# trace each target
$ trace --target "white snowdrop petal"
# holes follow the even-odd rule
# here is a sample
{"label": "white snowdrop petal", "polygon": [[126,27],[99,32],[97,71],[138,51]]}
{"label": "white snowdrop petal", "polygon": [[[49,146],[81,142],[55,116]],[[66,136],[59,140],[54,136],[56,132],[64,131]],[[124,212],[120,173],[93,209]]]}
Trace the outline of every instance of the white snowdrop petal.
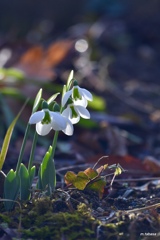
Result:
{"label": "white snowdrop petal", "polygon": [[62,128],[57,122],[53,121],[52,122],[52,126],[53,130],[57,131],[61,131],[61,130],[65,129],[66,125],[65,123],[65,127]]}
{"label": "white snowdrop petal", "polygon": [[80,117],[77,111],[76,111],[78,116],[76,118],[72,118],[72,112],[69,105],[62,113],[62,117],[63,116],[70,120],[72,124],[74,124],[78,122],[79,122],[80,118]]}
{"label": "white snowdrop petal", "polygon": [[90,114],[88,110],[82,106],[76,106],[76,109],[81,117],[87,119],[91,118],[90,117]]}
{"label": "white snowdrop petal", "polygon": [[56,123],[56,125],[59,125],[60,130],[63,129],[65,129],[66,125],[66,121],[65,120],[61,115],[60,113],[52,112],[50,112],[50,115],[52,119],[52,122]]}
{"label": "white snowdrop petal", "polygon": [[67,123],[67,125],[65,129],[63,130],[62,130],[65,134],[69,136],[73,135],[73,131],[74,129],[72,124],[70,120],[66,119]]}
{"label": "white snowdrop petal", "polygon": [[52,127],[51,128],[51,123],[47,124],[43,124],[40,122],[39,121],[36,125],[36,130],[39,135],[43,136],[47,135],[50,131]]}
{"label": "white snowdrop petal", "polygon": [[74,100],[74,105],[78,105],[82,106],[86,108],[88,103],[86,99],[82,96],[82,99]]}
{"label": "white snowdrop petal", "polygon": [[76,105],[74,108],[77,114],[77,117],[72,118],[72,109],[71,111],[70,106],[69,106],[62,112],[62,116],[63,116],[70,120],[72,124],[75,124],[79,122],[80,118],[78,111],[76,109]]}
{"label": "white snowdrop petal", "polygon": [[69,118],[69,119],[73,125],[74,124],[75,124],[79,122],[80,118],[79,114],[78,116],[73,118]]}
{"label": "white snowdrop petal", "polygon": [[62,115],[63,116],[67,118],[70,118],[71,116],[71,111],[70,107],[67,107],[67,108],[63,110]]}
{"label": "white snowdrop petal", "polygon": [[30,125],[31,124],[35,124],[39,122],[43,119],[45,114],[43,110],[36,112],[32,114],[29,120]]}
{"label": "white snowdrop petal", "polygon": [[82,94],[87,100],[92,101],[93,99],[92,94],[87,90],[83,88],[81,88],[82,92]]}
{"label": "white snowdrop petal", "polygon": [[67,91],[62,98],[62,107],[64,107],[64,106],[68,100],[72,93],[72,90],[68,91]]}
{"label": "white snowdrop petal", "polygon": [[82,91],[80,87],[78,86],[74,86],[73,89],[76,88],[77,88],[80,95],[82,95]]}

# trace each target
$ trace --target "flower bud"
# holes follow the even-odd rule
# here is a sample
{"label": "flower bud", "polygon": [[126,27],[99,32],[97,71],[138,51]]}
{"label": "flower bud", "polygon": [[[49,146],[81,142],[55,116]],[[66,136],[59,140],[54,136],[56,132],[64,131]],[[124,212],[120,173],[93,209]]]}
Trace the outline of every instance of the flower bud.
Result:
{"label": "flower bud", "polygon": [[42,109],[48,109],[49,108],[48,103],[44,100],[42,103]]}

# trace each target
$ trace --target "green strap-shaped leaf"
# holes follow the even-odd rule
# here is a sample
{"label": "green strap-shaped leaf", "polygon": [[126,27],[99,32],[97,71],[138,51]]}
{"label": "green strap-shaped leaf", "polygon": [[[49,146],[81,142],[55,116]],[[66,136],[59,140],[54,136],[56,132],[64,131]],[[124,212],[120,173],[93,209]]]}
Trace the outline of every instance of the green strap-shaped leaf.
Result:
{"label": "green strap-shaped leaf", "polygon": [[41,173],[41,167],[42,163],[39,168],[38,175],[37,189],[43,190],[41,189],[43,189],[42,186]]}
{"label": "green strap-shaped leaf", "polygon": [[40,104],[42,95],[42,89],[40,89],[36,96],[33,106],[32,111],[32,113],[36,112]]}
{"label": "green strap-shaped leaf", "polygon": [[71,81],[73,80],[74,72],[73,70],[72,70],[69,75],[68,77],[67,84],[67,92],[69,90],[71,85]]}
{"label": "green strap-shaped leaf", "polygon": [[30,178],[29,173],[27,169],[23,163],[21,163],[19,175],[20,177],[20,199],[26,201],[24,200],[29,200],[30,196],[30,189],[31,187],[30,182]]}
{"label": "green strap-shaped leaf", "polygon": [[[4,184],[4,198],[7,200],[5,201],[4,202],[6,211],[7,210],[11,210],[14,206],[15,202],[14,202],[16,199],[18,195],[19,191],[20,183],[19,176],[17,175],[16,174],[12,168],[8,173],[5,179]],[[13,202],[11,201],[6,201],[8,200],[13,200]]]}
{"label": "green strap-shaped leaf", "polygon": [[14,68],[10,68],[6,69],[4,68],[0,68],[0,74],[2,74],[6,77],[4,78],[11,77],[13,78],[17,81],[21,80],[20,81],[24,80],[24,76],[23,72]]}
{"label": "green strap-shaped leaf", "polygon": [[6,156],[8,149],[10,141],[14,127],[19,117],[22,112],[28,101],[28,98],[20,111],[12,122],[7,131],[4,139],[1,151],[0,158],[0,170],[2,169]]}
{"label": "green strap-shaped leaf", "polygon": [[53,95],[47,100],[48,105],[50,105],[57,97],[60,93],[57,93]]}
{"label": "green strap-shaped leaf", "polygon": [[92,93],[93,97],[93,101],[88,101],[88,107],[92,109],[92,110],[99,111],[105,111],[106,109],[106,102],[104,98],[93,94]]}
{"label": "green strap-shaped leaf", "polygon": [[4,189],[4,183],[6,176],[3,172],[4,171],[0,171],[0,198],[2,198],[4,194],[3,195]]}
{"label": "green strap-shaped leaf", "polygon": [[63,97],[67,90],[67,88],[65,84],[63,87],[62,93],[62,97]]}
{"label": "green strap-shaped leaf", "polygon": [[13,119],[14,117],[14,116],[10,108],[5,100],[3,95],[1,93],[0,96],[0,101],[1,107],[3,112],[2,113],[5,119],[5,124],[7,128],[9,127],[11,122],[10,123],[10,119]]}
{"label": "green strap-shaped leaf", "polygon": [[30,184],[32,187],[32,183],[35,176],[36,167],[34,165],[30,170],[29,174],[30,178]]}
{"label": "green strap-shaped leaf", "polygon": [[50,194],[50,190],[54,191],[56,184],[56,174],[54,160],[52,158],[52,147],[50,146],[49,150],[45,155],[41,165],[41,179],[42,187],[44,190],[47,186],[48,187],[48,191]]}

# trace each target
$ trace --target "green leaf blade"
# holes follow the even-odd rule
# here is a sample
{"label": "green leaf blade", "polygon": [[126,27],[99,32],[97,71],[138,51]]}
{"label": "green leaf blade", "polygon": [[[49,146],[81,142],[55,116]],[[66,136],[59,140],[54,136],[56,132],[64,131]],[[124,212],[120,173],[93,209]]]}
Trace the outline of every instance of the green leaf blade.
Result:
{"label": "green leaf blade", "polygon": [[99,111],[101,112],[102,110],[102,112],[106,110],[106,102],[104,98],[93,94],[92,93],[93,97],[93,101],[88,101],[88,107],[92,109],[92,110]]}
{"label": "green leaf blade", "polygon": [[55,94],[50,97],[47,101],[48,105],[52,103],[57,97],[60,93],[59,92]]}
{"label": "green leaf blade", "polygon": [[20,181],[20,199],[23,200],[29,200],[30,196],[30,187],[31,189],[30,182],[30,178],[29,173],[27,169],[23,163],[22,163],[20,167],[20,173],[19,171]]}
{"label": "green leaf blade", "polygon": [[41,172],[41,168],[42,164],[41,164],[38,171],[38,176],[37,189],[42,190],[43,189],[42,185]]}
{"label": "green leaf blade", "polygon": [[20,184],[19,177],[19,175],[18,177],[12,168],[8,173],[5,179],[4,184],[4,198],[7,200],[13,200],[11,201],[6,201],[4,202],[5,206],[6,211],[7,210],[11,210],[14,206],[15,202],[14,202],[16,199],[18,195],[19,191]]}
{"label": "green leaf blade", "polygon": [[37,167],[33,166],[32,167],[30,170],[29,174],[30,180],[30,184],[32,185],[33,180],[35,176],[36,168]]}
{"label": "green leaf blade", "polygon": [[22,81],[24,80],[24,76],[23,72],[15,68],[7,68],[9,69],[4,68],[0,68],[0,74],[4,75],[4,77],[6,80],[7,81],[9,80],[5,78],[10,78],[8,79],[12,78],[12,82],[13,80],[16,81]]}
{"label": "green leaf blade", "polygon": [[42,95],[42,87],[37,94],[33,105],[32,112],[32,113],[36,112],[39,107],[41,101]]}
{"label": "green leaf blade", "polygon": [[45,155],[41,165],[41,175],[40,173],[41,178],[42,188],[45,189],[48,185],[48,189],[49,188],[53,191],[55,190],[56,182],[56,174],[54,160],[52,158],[52,147],[50,147],[48,152]]}
{"label": "green leaf blade", "polygon": [[68,77],[67,84],[67,92],[69,90],[71,85],[71,81],[73,80],[74,72],[72,69]]}
{"label": "green leaf blade", "polygon": [[20,111],[10,125],[6,133],[2,146],[0,156],[0,170],[2,169],[6,156],[8,149],[9,145],[13,130],[17,121],[25,106],[28,101],[28,98],[27,100]]}

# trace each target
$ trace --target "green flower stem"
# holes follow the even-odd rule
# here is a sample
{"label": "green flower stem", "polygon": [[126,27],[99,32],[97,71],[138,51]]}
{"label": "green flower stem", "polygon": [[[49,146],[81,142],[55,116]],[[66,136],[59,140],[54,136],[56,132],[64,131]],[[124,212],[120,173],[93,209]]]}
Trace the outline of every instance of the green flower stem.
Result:
{"label": "green flower stem", "polygon": [[[52,190],[55,190],[56,184],[56,176],[55,163],[53,159],[54,157],[56,147],[59,133],[59,131],[55,131],[55,132],[52,144],[52,151],[50,156],[50,160],[53,161],[53,166],[52,164],[53,168],[52,171],[54,183],[54,188],[53,186]],[[49,195],[51,195],[50,188],[49,190]]]}
{"label": "green flower stem", "polygon": [[53,138],[52,146],[52,150],[51,157],[53,160],[54,156],[56,147],[59,133],[59,131],[55,131],[54,140]]}
{"label": "green flower stem", "polygon": [[20,151],[20,152],[17,164],[16,169],[16,174],[19,174],[20,167],[22,160],[22,159],[24,152],[25,147],[27,138],[29,133],[30,128],[30,124],[28,122],[26,129],[24,138],[22,144]]}
{"label": "green flower stem", "polygon": [[36,131],[35,132],[33,142],[31,152],[29,161],[28,168],[29,174],[31,169],[32,168],[33,160],[35,152],[36,142],[37,144],[38,135]]}

